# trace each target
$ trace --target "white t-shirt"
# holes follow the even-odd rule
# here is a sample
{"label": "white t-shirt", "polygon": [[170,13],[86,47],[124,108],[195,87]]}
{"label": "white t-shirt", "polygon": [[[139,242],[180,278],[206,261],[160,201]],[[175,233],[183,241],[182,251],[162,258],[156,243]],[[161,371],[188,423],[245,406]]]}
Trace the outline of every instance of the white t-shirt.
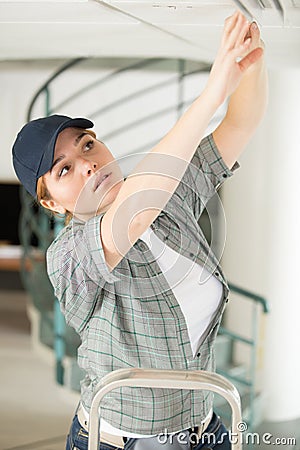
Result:
{"label": "white t-shirt", "polygon": [[[201,338],[207,329],[217,309],[222,297],[222,284],[217,278],[213,276],[202,266],[177,253],[158,238],[149,227],[142,235],[140,239],[146,243],[156,260],[180,306],[186,321],[193,355],[195,357]],[[149,437],[148,436],[130,433],[117,429],[101,418],[101,430],[116,435],[136,438]]]}
{"label": "white t-shirt", "polygon": [[193,355],[195,358],[201,337],[209,325],[217,309],[222,297],[222,284],[217,278],[213,276],[202,266],[189,259],[173,250],[157,237],[149,227],[140,238],[148,245],[179,304],[186,320]]}

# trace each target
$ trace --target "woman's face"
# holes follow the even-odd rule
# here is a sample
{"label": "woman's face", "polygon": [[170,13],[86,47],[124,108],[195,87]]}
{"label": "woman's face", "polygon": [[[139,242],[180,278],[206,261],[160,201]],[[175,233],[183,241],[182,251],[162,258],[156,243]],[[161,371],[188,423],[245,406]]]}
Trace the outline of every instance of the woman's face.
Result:
{"label": "woman's face", "polygon": [[118,164],[112,154],[103,143],[98,141],[84,130],[76,128],[67,128],[59,134],[56,144],[52,168],[44,176],[47,188],[51,196],[51,200],[41,200],[42,205],[54,211],[61,213],[68,211],[81,219],[86,220],[95,215],[106,211],[115,199],[121,187],[124,180]]}

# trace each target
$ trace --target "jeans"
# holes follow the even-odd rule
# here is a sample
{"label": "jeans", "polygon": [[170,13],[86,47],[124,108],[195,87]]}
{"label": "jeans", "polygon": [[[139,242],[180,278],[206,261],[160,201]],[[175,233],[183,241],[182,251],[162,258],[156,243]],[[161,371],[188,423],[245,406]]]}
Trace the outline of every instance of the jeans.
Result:
{"label": "jeans", "polygon": [[[219,450],[231,450],[231,445],[229,437],[229,433],[220,419],[215,413],[212,418],[212,419],[199,442],[194,442],[190,448],[194,450],[208,449]],[[78,420],[78,419],[76,414],[71,425],[70,433],[67,438],[66,450],[88,450],[88,434],[86,430],[82,428]],[[124,450],[134,450],[138,440],[139,441],[145,441],[149,439],[155,439],[155,444],[153,440],[153,448],[161,447],[164,450],[171,449],[176,447],[176,437],[167,441],[168,443],[173,441],[173,444],[165,444],[166,440],[160,439],[161,445],[158,445],[159,441],[156,437],[154,438],[141,439],[129,438],[125,445]],[[118,448],[108,444],[100,443],[100,450],[117,450]],[[139,447],[142,449],[141,442],[139,442]],[[192,433],[191,438],[194,437]]]}

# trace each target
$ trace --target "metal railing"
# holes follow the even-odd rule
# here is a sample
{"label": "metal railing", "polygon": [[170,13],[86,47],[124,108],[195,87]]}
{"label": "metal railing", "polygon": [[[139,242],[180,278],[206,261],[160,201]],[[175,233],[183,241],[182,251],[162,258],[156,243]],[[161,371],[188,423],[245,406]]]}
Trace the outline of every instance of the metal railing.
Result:
{"label": "metal railing", "polygon": [[217,368],[217,372],[233,382],[238,384],[247,388],[249,397],[247,424],[249,431],[253,430],[255,420],[254,413],[255,409],[256,385],[257,357],[257,349],[259,338],[259,319],[261,312],[265,314],[269,313],[269,306],[267,300],[263,297],[255,293],[240,287],[233,283],[229,283],[230,292],[238,295],[251,302],[251,316],[252,314],[250,338],[235,332],[222,324],[219,329],[219,334],[226,336],[234,343],[240,343],[244,344],[250,348],[250,358],[248,372],[245,376],[238,376],[230,373],[230,370],[225,370],[221,368]]}

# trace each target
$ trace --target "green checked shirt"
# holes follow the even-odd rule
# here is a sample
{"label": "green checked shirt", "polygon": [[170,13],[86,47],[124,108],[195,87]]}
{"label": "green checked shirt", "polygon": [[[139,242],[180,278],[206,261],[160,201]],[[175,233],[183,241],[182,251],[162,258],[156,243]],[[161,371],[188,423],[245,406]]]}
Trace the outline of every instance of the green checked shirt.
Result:
{"label": "green checked shirt", "polygon": [[[99,232],[102,214],[84,222],[74,219],[59,234],[48,250],[47,255],[48,273],[66,320],[80,335],[82,343],[78,351],[78,363],[87,373],[81,384],[83,406],[89,411],[95,388],[103,376],[114,370],[131,367],[186,370],[206,370],[211,371],[215,369],[213,347],[219,324],[228,296],[228,287],[218,260],[211,250],[198,223],[207,202],[226,178],[230,177],[238,164],[231,170],[227,168],[220,155],[211,134],[201,141],[179,185],[164,209],[151,226],[154,233],[167,245],[177,252],[202,265],[223,283],[223,298],[209,326],[203,336],[195,358],[193,357],[185,318],[175,297],[157,263],[146,243],[139,239],[111,273],[106,266]],[[212,395],[203,391],[191,391],[175,389],[121,388],[105,396],[102,402],[101,417],[115,427],[128,432],[148,435],[159,434],[166,429],[170,432],[182,430],[199,424],[206,417],[212,406]]]}

